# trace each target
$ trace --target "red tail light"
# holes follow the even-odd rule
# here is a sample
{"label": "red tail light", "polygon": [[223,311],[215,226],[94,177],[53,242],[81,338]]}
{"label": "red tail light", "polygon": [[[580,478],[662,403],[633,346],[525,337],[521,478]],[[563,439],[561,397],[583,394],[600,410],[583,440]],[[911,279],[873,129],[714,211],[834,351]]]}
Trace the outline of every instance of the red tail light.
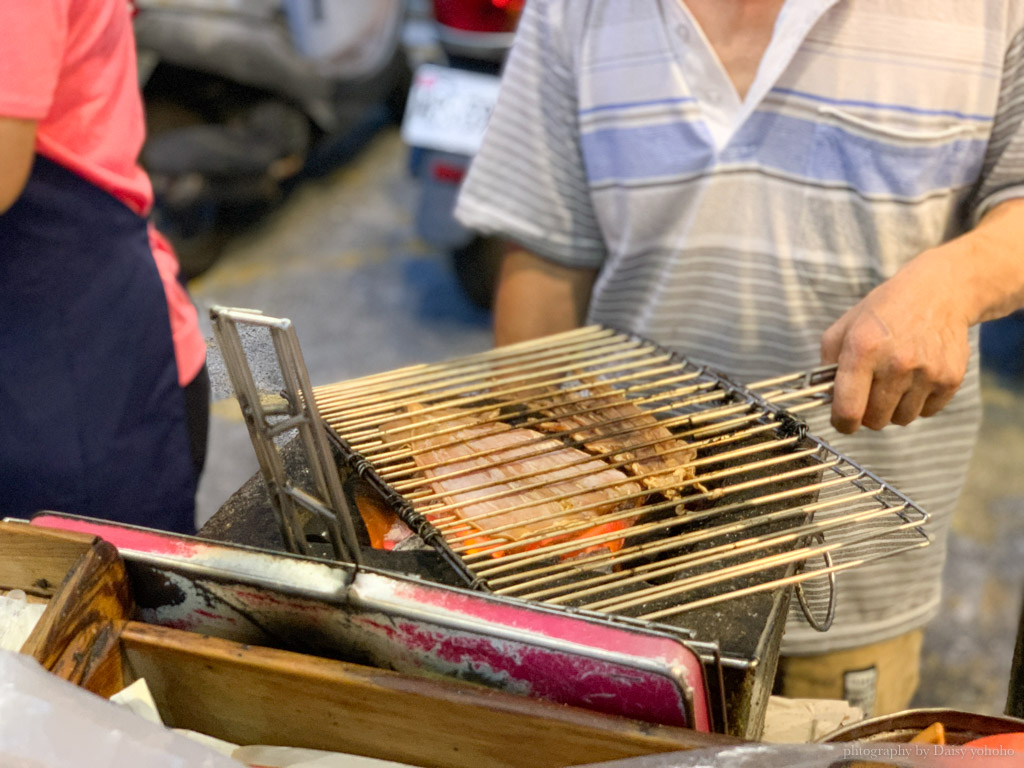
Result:
{"label": "red tail light", "polygon": [[440,182],[452,184],[460,184],[465,175],[466,171],[464,166],[457,165],[440,162],[433,164],[430,170],[433,178]]}
{"label": "red tail light", "polygon": [[434,0],[435,18],[442,25],[469,32],[513,32],[526,0]]}

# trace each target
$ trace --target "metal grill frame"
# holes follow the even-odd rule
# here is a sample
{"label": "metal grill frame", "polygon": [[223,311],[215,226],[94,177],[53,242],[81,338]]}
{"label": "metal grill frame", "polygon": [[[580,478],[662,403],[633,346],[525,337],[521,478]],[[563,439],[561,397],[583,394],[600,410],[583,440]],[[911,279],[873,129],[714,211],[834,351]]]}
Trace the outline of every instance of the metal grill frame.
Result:
{"label": "metal grill frame", "polygon": [[[421,401],[443,400],[446,407],[457,405],[438,393],[463,381],[472,382],[454,391],[470,394],[469,401],[485,401],[480,380],[456,372],[458,366],[479,366],[493,374],[493,361],[533,351],[557,356],[558,345],[593,333],[645,351],[642,364],[657,363],[682,372],[697,385],[692,391],[707,391],[701,398],[723,403],[720,408],[691,413],[684,419],[693,425],[696,417],[735,412],[745,424],[758,423],[767,431],[809,445],[807,456],[834,456],[834,466],[819,458],[822,473],[839,464],[854,471],[854,479],[841,475],[838,483],[851,483],[867,495],[878,497],[883,507],[866,517],[894,516],[903,522],[894,529],[916,531],[917,543],[880,556],[884,556],[931,543],[924,529],[929,516],[908,498],[810,433],[798,414],[829,403],[833,370],[828,368],[783,376],[743,387],[706,366],[700,366],[645,339],[598,325],[431,365],[414,366],[311,389],[294,333],[288,321],[280,321],[251,311],[214,308],[215,328],[223,347],[230,346],[231,358],[224,356],[229,369],[248,366],[233,323],[254,323],[273,329],[273,339],[286,389],[282,399],[295,411],[303,413],[303,430],[311,418],[352,472],[367,481],[406,524],[434,549],[467,587],[532,601],[535,596],[510,594],[508,589],[492,589],[491,579],[480,576],[437,527],[423,515],[405,495],[394,487],[371,459],[330,424],[330,408],[323,405],[324,393],[353,392],[381,386],[386,393],[392,389],[388,383],[408,376],[436,375],[433,384],[422,388]],[[820,630],[827,629],[833,615],[835,572],[866,563],[871,557],[844,564],[833,563],[831,553],[844,546],[842,542],[827,544],[819,529],[802,532],[803,539],[820,538],[817,546],[801,546],[799,557],[791,554],[780,563],[789,566],[785,576],[744,590],[713,597],[710,603],[793,584],[808,622]],[[326,500],[313,504],[316,518],[327,521],[335,559],[359,562],[353,555],[353,506],[342,498],[339,504],[336,489],[329,486]],[[274,438],[281,434],[280,425],[246,417],[266,480],[272,489],[287,487],[279,472],[280,462],[264,460],[274,452]],[[826,575],[831,589],[825,618],[815,619],[802,591],[804,580]],[[301,496],[297,493],[279,494],[275,508],[283,529],[290,529],[289,536],[308,554],[306,525],[280,502]],[[249,370],[245,376],[231,374],[245,386],[243,403],[251,412],[259,399]],[[660,628],[662,615],[683,613],[696,607],[680,600],[671,610],[640,618]],[[604,356],[589,363],[576,363],[568,380],[580,381],[579,371],[590,365],[609,365],[614,358]],[[328,462],[316,442],[310,445],[317,450],[310,463],[320,468],[314,473],[321,478]],[[825,568],[801,573],[808,560],[822,556]],[[619,615],[605,611],[598,609],[569,607],[607,619]],[[525,370],[539,370],[542,376],[551,376],[550,367],[532,360]],[[688,515],[666,522],[666,526],[686,525]],[[645,388],[655,391],[663,382],[646,380]],[[572,551],[582,539],[559,546]],[[891,496],[894,506],[881,500],[882,493]],[[228,334],[224,327],[228,318],[234,334]],[[519,389],[537,388],[536,384],[522,384]],[[873,492],[864,487],[867,482],[877,485]],[[559,603],[541,599],[544,604],[560,607]],[[712,433],[719,431],[710,420]]]}
{"label": "metal grill frame", "polygon": [[[822,473],[839,466],[852,470],[852,477],[840,474],[835,483],[859,488],[866,498],[875,498],[881,506],[860,516],[869,519],[892,515],[903,522],[894,524],[896,531],[914,530],[918,542],[883,554],[837,565],[831,555],[851,542],[826,543],[821,533],[825,528],[842,526],[857,519],[827,522],[803,534],[818,539],[818,544],[806,547],[804,556],[790,555],[784,562],[799,566],[784,577],[763,583],[755,587],[711,599],[710,603],[745,594],[793,584],[809,624],[824,632],[831,623],[835,607],[834,585],[836,572],[930,543],[930,537],[923,529],[929,515],[895,489],[809,432],[798,414],[829,403],[834,367],[774,378],[748,386],[740,385],[710,368],[697,365],[642,338],[601,327],[589,327],[562,336],[596,330],[614,334],[623,341],[647,346],[689,374],[737,413],[747,414],[745,421],[759,423],[783,437],[790,437],[813,446],[807,455],[818,456]],[[438,550],[469,587],[528,600],[535,599],[551,604],[542,598],[492,588],[492,579],[478,574],[437,527],[425,517],[403,493],[397,490],[375,463],[334,428],[327,432],[353,470],[374,486],[383,498],[426,543]],[[356,388],[403,376],[448,369],[453,366],[513,354],[518,347],[536,347],[537,341],[427,366],[417,366],[336,384]],[[826,575],[831,590],[825,617],[815,618],[802,591],[804,580]],[[459,402],[448,403],[440,392],[443,378],[422,399],[456,408]],[[656,623],[664,615],[684,612],[709,601],[682,605],[644,618]],[[799,573],[809,560],[822,556],[825,568]],[[582,539],[560,545],[564,551],[579,547]],[[316,396],[321,399],[332,387],[317,387]],[[456,383],[461,375],[453,367],[447,374]],[[321,405],[326,421],[330,421],[329,407]],[[890,495],[892,503],[885,502],[882,495]],[[596,610],[600,616],[615,615]],[[468,397],[470,403],[483,397]],[[554,336],[541,341],[551,343]],[[769,567],[759,562],[760,569]],[[831,464],[822,457],[830,457]]]}

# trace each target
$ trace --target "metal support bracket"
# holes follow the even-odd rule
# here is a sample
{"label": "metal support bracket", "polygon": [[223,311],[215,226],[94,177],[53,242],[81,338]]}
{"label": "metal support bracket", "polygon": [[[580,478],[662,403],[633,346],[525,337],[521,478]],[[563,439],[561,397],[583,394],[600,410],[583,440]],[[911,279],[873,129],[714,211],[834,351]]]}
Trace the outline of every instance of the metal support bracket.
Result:
{"label": "metal support bracket", "polygon": [[[259,311],[215,306],[210,311],[214,334],[221,351],[229,377],[234,388],[285,543],[292,552],[305,555],[313,554],[306,536],[306,523],[313,518],[324,526],[335,559],[358,565],[362,560],[349,505],[342,488],[336,465],[317,409],[303,356],[291,320],[266,316]],[[239,333],[239,325],[265,328],[269,333],[283,381],[283,390],[279,399],[261,397]],[[297,441],[310,472],[310,488],[301,488],[289,477],[277,438],[291,430],[298,432]]]}

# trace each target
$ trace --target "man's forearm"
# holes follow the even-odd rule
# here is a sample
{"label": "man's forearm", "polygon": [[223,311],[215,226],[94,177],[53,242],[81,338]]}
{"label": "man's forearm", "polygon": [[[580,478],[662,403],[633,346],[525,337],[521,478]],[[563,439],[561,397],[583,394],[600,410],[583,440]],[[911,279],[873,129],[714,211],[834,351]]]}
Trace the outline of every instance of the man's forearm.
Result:
{"label": "man's forearm", "polygon": [[940,248],[922,255],[923,260],[933,262],[936,269],[949,270],[962,302],[967,321],[972,325],[1004,316],[1024,306],[1024,199],[1014,199],[993,207],[973,230]]}
{"label": "man's forearm", "polygon": [[495,343],[500,346],[572,329],[584,323],[592,289],[597,270],[561,266],[521,249],[512,247],[505,256],[501,268],[494,306]]}

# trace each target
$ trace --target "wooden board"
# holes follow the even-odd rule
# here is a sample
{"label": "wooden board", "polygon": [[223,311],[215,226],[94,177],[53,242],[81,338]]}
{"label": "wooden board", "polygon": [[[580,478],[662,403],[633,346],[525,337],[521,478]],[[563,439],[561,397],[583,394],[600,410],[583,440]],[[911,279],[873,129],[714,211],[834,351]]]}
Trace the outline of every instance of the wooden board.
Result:
{"label": "wooden board", "polygon": [[123,687],[118,640],[120,630],[132,614],[134,607],[123,562],[113,545],[94,536],[35,527],[22,523],[0,523],[0,588],[25,590],[35,599],[45,599],[48,606],[21,650],[32,656],[46,669],[65,679],[102,695],[109,695]]}
{"label": "wooden board", "polygon": [[79,558],[89,550],[95,540],[93,536],[79,533],[46,529],[22,523],[0,523],[0,587],[8,589],[21,589],[32,595],[52,598]]}
{"label": "wooden board", "polygon": [[739,743],[728,737],[631,721],[508,694],[457,681],[413,678],[392,672],[288,652],[250,646],[130,621],[120,635],[126,667],[126,682],[144,676],[168,725],[200,731],[234,743],[287,745],[342,752],[438,768],[538,768],[575,765],[640,755]]}

